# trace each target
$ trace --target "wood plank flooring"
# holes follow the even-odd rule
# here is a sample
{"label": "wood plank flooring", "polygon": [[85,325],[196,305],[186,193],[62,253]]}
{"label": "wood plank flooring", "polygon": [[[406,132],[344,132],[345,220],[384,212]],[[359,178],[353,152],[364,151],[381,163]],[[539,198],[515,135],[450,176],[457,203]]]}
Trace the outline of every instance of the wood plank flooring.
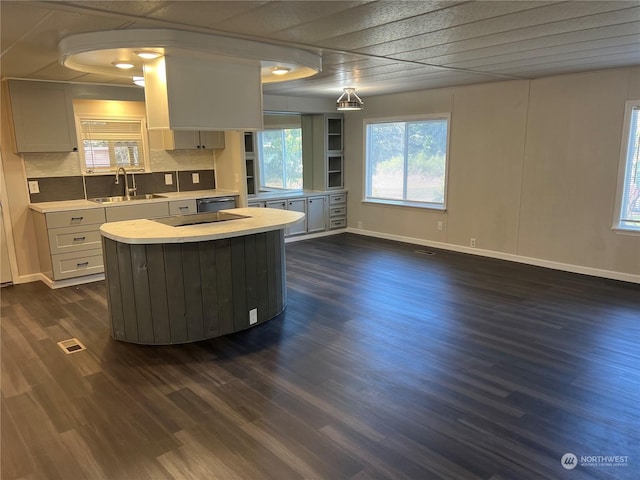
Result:
{"label": "wood plank flooring", "polygon": [[[279,479],[492,479],[640,479],[640,286],[444,251],[429,256],[415,252],[416,246],[344,234],[287,244],[288,307],[282,315],[258,327],[218,339],[180,346],[144,347],[111,340],[104,281],[52,291],[40,282],[1,289],[1,479]],[[611,455],[628,456],[628,466],[579,466],[571,471],[561,467],[560,458],[567,452],[580,456]],[[55,343],[76,336],[88,350],[66,356]]]}

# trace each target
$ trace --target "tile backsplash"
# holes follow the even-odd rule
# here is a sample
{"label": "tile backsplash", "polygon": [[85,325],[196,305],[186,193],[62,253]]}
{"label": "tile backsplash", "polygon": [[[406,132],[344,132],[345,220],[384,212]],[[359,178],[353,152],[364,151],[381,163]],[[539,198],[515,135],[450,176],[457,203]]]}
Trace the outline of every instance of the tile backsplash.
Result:
{"label": "tile backsplash", "polygon": [[[67,153],[24,153],[23,158],[28,181],[38,181],[39,193],[30,193],[31,203],[124,195],[125,185],[121,177],[119,184],[115,184],[115,174],[97,175],[82,175],[80,154],[76,152]],[[188,150],[176,151],[150,150],[150,164],[152,172],[146,173],[133,173],[128,175],[129,187],[133,186],[134,181],[137,188],[136,194],[159,193],[182,191],[189,191],[215,188],[214,153],[210,150]],[[200,183],[193,183],[193,174],[197,174]],[[166,184],[167,175],[171,178],[170,185]]]}
{"label": "tile backsplash", "polygon": [[[27,181],[38,181],[39,193],[30,193],[30,199],[32,203],[52,201],[72,200],[125,195],[125,179],[120,175],[119,184],[115,184],[115,174],[97,175],[55,177],[29,177]],[[127,174],[129,187],[135,186],[137,195],[152,193],[161,193],[181,191],[189,191],[215,188],[215,171],[211,169],[201,170],[170,171]],[[200,183],[193,183],[193,174],[197,174]],[[166,181],[167,177],[171,177],[171,184],[167,186]]]}

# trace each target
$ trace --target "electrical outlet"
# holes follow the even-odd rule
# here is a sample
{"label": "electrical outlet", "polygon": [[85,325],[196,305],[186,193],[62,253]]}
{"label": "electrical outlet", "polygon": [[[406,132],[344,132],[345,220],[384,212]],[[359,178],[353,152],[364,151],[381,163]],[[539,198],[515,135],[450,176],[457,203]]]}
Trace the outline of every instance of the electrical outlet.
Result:
{"label": "electrical outlet", "polygon": [[474,248],[476,247],[476,238],[472,237],[470,240],[470,246]]}
{"label": "electrical outlet", "polygon": [[38,181],[29,181],[28,184],[29,191],[31,194],[35,194],[40,193]]}
{"label": "electrical outlet", "polygon": [[442,221],[438,221],[437,224],[437,230],[442,231],[443,229],[443,223]]}
{"label": "electrical outlet", "polygon": [[358,229],[362,229],[363,227],[363,223],[362,221],[358,221],[357,223],[357,227]]}
{"label": "electrical outlet", "polygon": [[192,173],[192,183],[194,184],[198,184],[200,181],[199,177],[199,173]]}
{"label": "electrical outlet", "polygon": [[256,324],[258,320],[257,317],[257,308],[255,308],[249,311],[249,321],[250,325],[252,325]]}
{"label": "electrical outlet", "polygon": [[165,174],[164,179],[165,177],[165,185],[172,185],[173,183],[173,178],[172,174]]}

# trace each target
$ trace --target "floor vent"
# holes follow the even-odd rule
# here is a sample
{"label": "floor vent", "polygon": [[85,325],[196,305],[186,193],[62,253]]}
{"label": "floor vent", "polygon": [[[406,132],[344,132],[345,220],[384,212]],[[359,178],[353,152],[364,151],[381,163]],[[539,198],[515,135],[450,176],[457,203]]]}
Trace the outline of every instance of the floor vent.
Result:
{"label": "floor vent", "polygon": [[415,250],[414,253],[421,255],[431,256],[436,254],[435,252],[423,250]]}
{"label": "floor vent", "polygon": [[80,341],[75,338],[58,342],[58,346],[67,354],[75,353],[87,349]]}

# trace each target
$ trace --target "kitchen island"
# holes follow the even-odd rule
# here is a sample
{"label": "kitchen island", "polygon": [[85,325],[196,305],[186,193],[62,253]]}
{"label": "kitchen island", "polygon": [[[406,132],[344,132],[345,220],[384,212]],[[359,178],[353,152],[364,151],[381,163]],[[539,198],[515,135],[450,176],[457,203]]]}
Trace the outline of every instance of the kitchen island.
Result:
{"label": "kitchen island", "polygon": [[284,228],[305,219],[303,213],[273,209],[239,208],[218,212],[108,223],[101,226],[108,305],[113,339],[149,345],[173,344],[199,341],[239,331],[272,319],[284,310],[286,303],[286,285],[284,239]]}

